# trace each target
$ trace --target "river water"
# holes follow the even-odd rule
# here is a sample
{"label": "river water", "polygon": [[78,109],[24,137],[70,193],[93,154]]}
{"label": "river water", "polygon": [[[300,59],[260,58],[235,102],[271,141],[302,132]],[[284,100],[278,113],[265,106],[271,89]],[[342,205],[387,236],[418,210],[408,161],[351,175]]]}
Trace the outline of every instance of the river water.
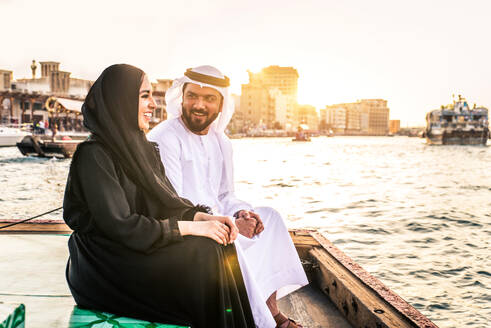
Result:
{"label": "river water", "polygon": [[[419,138],[395,137],[318,137],[308,143],[294,142],[286,138],[249,138],[233,140],[234,147],[236,194],[256,206],[265,205],[271,206],[282,212],[290,228],[319,228],[338,247],[403,298],[441,327],[488,327],[491,320],[491,147],[473,146],[428,146]],[[24,158],[14,147],[0,148],[0,218],[25,218],[61,206],[70,160]],[[58,219],[61,215],[59,211],[50,217]]]}

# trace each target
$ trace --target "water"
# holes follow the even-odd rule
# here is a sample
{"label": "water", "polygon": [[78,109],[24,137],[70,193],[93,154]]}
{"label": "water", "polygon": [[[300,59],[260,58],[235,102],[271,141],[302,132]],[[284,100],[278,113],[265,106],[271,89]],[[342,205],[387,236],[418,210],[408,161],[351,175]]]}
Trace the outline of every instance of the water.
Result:
{"label": "water", "polygon": [[[336,245],[389,287],[441,327],[487,327],[491,319],[491,253],[489,249],[491,236],[491,147],[467,146],[427,146],[422,139],[401,137],[388,138],[380,137],[318,137],[307,143],[293,142],[285,138],[232,140],[234,145],[236,190],[238,195],[256,206],[265,205],[272,206],[284,214],[290,228],[319,228]],[[16,148],[2,148],[0,152],[0,217],[21,218],[43,212],[61,205],[70,160],[53,160],[22,157]],[[52,218],[59,217],[61,213],[54,213]]]}

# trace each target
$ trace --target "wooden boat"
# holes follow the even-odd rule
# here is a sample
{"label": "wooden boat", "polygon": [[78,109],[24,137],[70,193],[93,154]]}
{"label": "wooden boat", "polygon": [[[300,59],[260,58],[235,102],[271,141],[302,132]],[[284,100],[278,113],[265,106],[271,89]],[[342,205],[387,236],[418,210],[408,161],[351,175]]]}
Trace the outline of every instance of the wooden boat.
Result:
{"label": "wooden boat", "polygon": [[44,139],[44,140],[37,136],[28,135],[24,137],[21,141],[16,144],[21,153],[25,156],[52,157],[70,158],[75,151],[77,146],[82,140],[58,140],[52,141]]}
{"label": "wooden boat", "polygon": [[[422,328],[436,328],[435,324],[348,257],[319,232],[312,230],[290,230],[291,236],[308,277],[310,284],[279,300],[279,307],[284,313],[302,323],[304,327],[369,328],[417,327]],[[9,260],[9,249],[29,258],[26,266],[37,272],[46,260],[35,257],[28,251],[32,244],[39,248],[42,243],[48,244],[51,254],[60,254],[56,269],[51,269],[50,278],[55,271],[60,276],[62,287],[66,289],[65,282],[62,275],[67,256],[66,237],[38,236],[34,234],[67,234],[71,232],[62,220],[39,221],[24,223],[2,229],[1,227],[13,222],[0,222],[0,246],[4,250],[0,255],[0,263]],[[119,317],[109,314],[82,310],[75,307],[69,291],[58,300],[46,297],[45,302],[52,305],[41,304],[39,298],[26,300],[26,309],[31,326],[45,326],[48,321],[50,327],[92,327],[89,323],[94,322],[101,323],[106,321],[108,327],[178,327],[170,325],[150,323],[130,325],[135,319]],[[43,305],[46,311],[50,311],[52,318],[43,317]],[[11,268],[21,276],[28,274],[27,270],[19,272],[18,268]],[[40,288],[41,282],[30,282],[33,289]],[[34,308],[37,312],[30,312],[30,307]],[[31,278],[37,276],[32,273]]]}

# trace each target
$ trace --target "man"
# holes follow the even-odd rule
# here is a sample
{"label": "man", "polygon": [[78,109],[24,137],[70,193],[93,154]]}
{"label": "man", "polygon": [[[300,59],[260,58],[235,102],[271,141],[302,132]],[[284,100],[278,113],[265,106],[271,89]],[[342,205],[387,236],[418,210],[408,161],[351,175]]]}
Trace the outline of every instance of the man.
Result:
{"label": "man", "polygon": [[196,204],[202,204],[210,206],[215,214],[234,215],[240,234],[236,241],[236,247],[256,326],[261,327],[302,327],[278,311],[276,300],[308,283],[299,259],[286,227],[279,213],[272,208],[264,207],[254,208],[249,204],[236,198],[234,194],[233,177],[232,144],[224,132],[233,114],[234,106],[228,89],[229,79],[213,66],[200,66],[186,71],[183,77],[174,81],[172,86],[166,93],[167,112],[172,118],[160,124],[147,134],[148,139],[157,143],[159,147],[162,161],[166,170],[166,174],[180,196],[187,198]]}

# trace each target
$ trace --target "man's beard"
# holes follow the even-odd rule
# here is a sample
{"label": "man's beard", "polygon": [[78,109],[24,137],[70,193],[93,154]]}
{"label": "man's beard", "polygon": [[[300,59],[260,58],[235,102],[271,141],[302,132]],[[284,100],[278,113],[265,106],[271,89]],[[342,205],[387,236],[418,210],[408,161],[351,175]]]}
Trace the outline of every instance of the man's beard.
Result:
{"label": "man's beard", "polygon": [[[183,120],[186,125],[192,132],[196,132],[197,133],[202,131],[206,129],[217,117],[219,113],[215,113],[210,116],[209,115],[207,111],[190,109],[187,109],[183,107],[182,110],[182,114]],[[194,120],[193,121],[192,112],[200,113],[204,113],[206,116],[206,120],[202,122]]]}

